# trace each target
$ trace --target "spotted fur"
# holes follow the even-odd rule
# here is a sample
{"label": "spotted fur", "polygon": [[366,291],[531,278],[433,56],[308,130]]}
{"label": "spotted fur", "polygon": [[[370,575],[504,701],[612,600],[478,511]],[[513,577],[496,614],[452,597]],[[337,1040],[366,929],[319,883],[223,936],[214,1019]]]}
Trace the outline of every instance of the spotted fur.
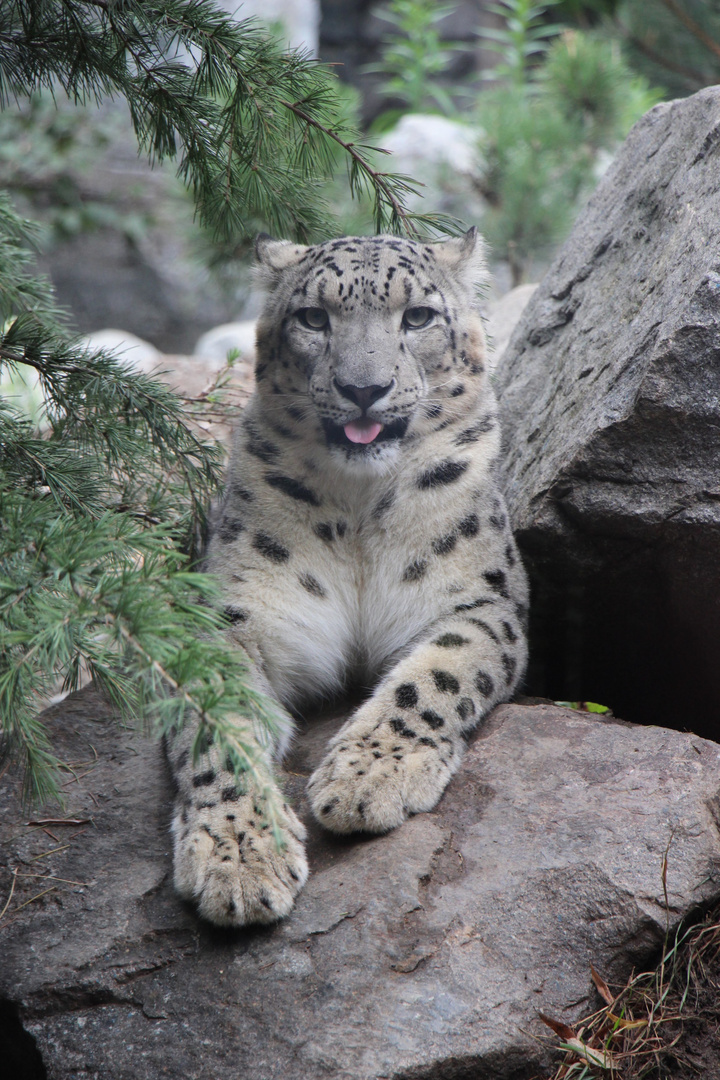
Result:
{"label": "spotted fur", "polygon": [[[259,272],[269,293],[257,332],[257,388],[240,421],[223,503],[219,509],[207,561],[221,582],[230,637],[250,655],[257,685],[274,695],[284,719],[273,745],[257,743],[269,784],[273,759],[283,756],[293,729],[291,712],[355,683],[375,690],[329,744],[325,759],[308,782],[312,809],[319,822],[334,832],[383,832],[400,824],[408,814],[433,808],[460,762],[467,735],[493,706],[512,695],[526,664],[527,585],[493,473],[499,445],[496,405],[488,378],[482,322],[473,305],[482,261],[476,232],[434,246],[390,237],[346,238],[307,248],[262,237],[257,244]],[[240,790],[211,749],[200,764],[191,762],[189,730],[171,750],[180,793],[174,823],[176,887],[215,924],[268,922],[287,914],[307,875],[302,826],[287,805],[280,822],[284,843],[279,848],[270,829],[260,783]],[[383,425],[379,435],[366,444],[350,441],[347,424]],[[238,719],[251,739],[250,722]]]}

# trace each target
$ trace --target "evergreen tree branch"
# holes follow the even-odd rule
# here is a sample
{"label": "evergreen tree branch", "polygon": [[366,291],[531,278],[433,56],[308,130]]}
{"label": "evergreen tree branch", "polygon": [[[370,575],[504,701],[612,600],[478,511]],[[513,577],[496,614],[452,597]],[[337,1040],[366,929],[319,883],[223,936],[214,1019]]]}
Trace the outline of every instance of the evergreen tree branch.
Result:
{"label": "evergreen tree branch", "polygon": [[406,193],[417,194],[417,189],[404,179],[394,174],[384,173],[373,169],[369,163],[358,151],[354,143],[344,141],[339,134],[326,127],[299,107],[299,103],[292,103],[283,100],[281,104],[309,125],[314,127],[333,140],[347,152],[356,168],[376,189],[380,194],[380,199],[385,201],[390,207],[395,220],[401,222],[409,235],[417,237],[422,235],[409,214],[394,192],[400,188]]}
{"label": "evergreen tree branch", "polygon": [[[271,228],[304,241],[328,230],[329,220],[316,182],[329,177],[334,158],[325,144],[332,143],[348,155],[351,165],[351,188],[355,194],[363,187],[373,195],[376,226],[417,235],[420,228],[455,231],[445,218],[408,214],[402,197],[413,190],[405,178],[377,170],[352,133],[348,139],[339,125],[340,106],[332,72],[299,51],[285,51],[251,19],[236,23],[206,0],[127,0],[117,5],[95,0],[7,0],[0,12],[0,104],[57,83],[78,102],[120,94],[127,98],[138,141],[151,160],[178,159],[178,171],[192,188],[201,220],[224,237],[255,229],[258,216]],[[362,186],[352,182],[361,175]]]}
{"label": "evergreen tree branch", "polygon": [[696,89],[708,85],[708,79],[700,72],[677,63],[668,57],[659,53],[649,45],[646,41],[632,33],[616,15],[614,22],[625,40],[632,46],[636,48],[650,60],[668,71],[681,76],[686,82],[690,89]]}
{"label": "evergreen tree branch", "polygon": [[699,42],[709,51],[720,59],[720,43],[716,42],[677,2],[677,0],[662,0],[665,5],[682,23]]}

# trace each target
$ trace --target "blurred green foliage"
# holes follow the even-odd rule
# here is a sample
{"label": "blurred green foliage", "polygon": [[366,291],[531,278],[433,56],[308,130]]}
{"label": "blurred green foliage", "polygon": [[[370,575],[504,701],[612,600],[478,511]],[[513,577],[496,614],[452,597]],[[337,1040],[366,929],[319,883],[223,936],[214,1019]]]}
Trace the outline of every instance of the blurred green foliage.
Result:
{"label": "blurred green foliage", "polygon": [[404,112],[439,112],[448,116],[456,110],[453,96],[437,77],[445,73],[456,57],[470,48],[466,43],[445,39],[440,32],[440,25],[447,15],[456,9],[453,3],[438,4],[431,0],[392,0],[375,9],[376,16],[393,27],[393,31],[385,35],[380,46],[378,62],[365,66],[365,73],[383,75],[378,87],[379,94],[390,101],[393,107],[382,114],[373,126],[375,131],[388,130]]}
{"label": "blurred green foliage", "polygon": [[548,22],[548,14],[559,0],[545,0],[539,4],[531,0],[498,0],[498,2],[489,4],[487,10],[500,17],[504,24],[500,27],[483,27],[478,33],[485,47],[499,53],[502,59],[493,69],[485,73],[487,78],[504,81],[519,87],[525,86],[530,67],[542,57],[547,49],[549,40],[563,29],[563,24]]}
{"label": "blurred green foliage", "polygon": [[511,76],[479,97],[476,114],[482,132],[481,147],[483,165],[477,181],[489,207],[481,225],[497,256],[508,259],[514,285],[521,283],[532,261],[548,257],[554,245],[564,237],[612,153],[634,122],[663,96],[630,70],[617,43],[582,31],[566,30],[556,33],[552,41],[543,40],[542,60],[530,67],[525,61],[523,79],[518,78],[521,60],[529,54],[520,48]]}
{"label": "blurred green foliage", "polygon": [[119,194],[117,186],[104,191],[87,179],[107,155],[116,140],[126,137],[130,123],[126,110],[111,105],[104,107],[76,105],[45,92],[34,94],[16,109],[0,111],[0,188],[12,193],[25,212],[41,219],[54,242],[104,226],[114,228],[135,242],[145,235],[151,220],[140,201],[134,200],[132,191]]}
{"label": "blurred green foliage", "polygon": [[379,61],[371,70],[386,75],[380,91],[401,104],[383,119],[385,126],[406,111],[437,111],[479,127],[482,164],[475,182],[487,205],[480,224],[497,257],[509,261],[513,283],[520,283],[533,263],[546,263],[555,245],[564,237],[607,164],[634,122],[653,105],[671,96],[690,93],[720,80],[720,4],[703,0],[497,0],[484,6],[499,22],[477,30],[481,46],[498,54],[497,63],[476,81],[471,102],[467,98],[468,82],[453,82],[451,71],[459,43],[443,40],[441,24],[451,7],[436,8],[424,0],[395,0],[377,11],[393,24],[395,36],[384,41]]}
{"label": "blurred green foliage", "polygon": [[614,9],[612,19],[608,24],[615,36],[622,42],[625,53],[633,68],[655,84],[663,87],[668,97],[684,96],[720,81],[720,4],[715,0],[619,0]]}

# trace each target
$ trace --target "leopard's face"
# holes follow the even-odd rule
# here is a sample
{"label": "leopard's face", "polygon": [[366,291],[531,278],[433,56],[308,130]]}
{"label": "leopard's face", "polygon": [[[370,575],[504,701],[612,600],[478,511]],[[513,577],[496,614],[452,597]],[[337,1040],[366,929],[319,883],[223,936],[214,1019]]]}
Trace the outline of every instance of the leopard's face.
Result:
{"label": "leopard's face", "polygon": [[272,271],[274,287],[258,325],[258,389],[272,417],[282,413],[351,464],[391,462],[402,439],[435,429],[440,420],[468,412],[482,384],[485,346],[481,320],[473,308],[474,294],[467,263],[477,257],[474,231],[462,240],[430,245],[390,237],[348,238],[308,248],[270,241],[259,241],[259,260]]}

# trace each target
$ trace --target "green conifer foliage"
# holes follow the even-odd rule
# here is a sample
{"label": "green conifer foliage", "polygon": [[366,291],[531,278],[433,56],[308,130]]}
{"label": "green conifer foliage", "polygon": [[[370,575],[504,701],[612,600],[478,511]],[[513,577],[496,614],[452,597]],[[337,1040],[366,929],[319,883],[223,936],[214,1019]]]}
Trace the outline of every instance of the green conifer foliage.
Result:
{"label": "green conifer foliage", "polygon": [[513,286],[521,283],[533,259],[546,257],[554,245],[565,237],[581,205],[596,184],[603,157],[611,154],[635,121],[663,96],[629,68],[617,43],[589,32],[567,29],[542,21],[551,5],[530,0],[502,0],[493,10],[506,16],[507,28],[493,31],[490,44],[502,53],[503,62],[491,72],[499,82],[478,98],[476,118],[483,133],[479,144],[483,163],[477,183],[488,204],[482,229],[497,254],[505,255],[511,269]]}
{"label": "green conifer foliage", "polygon": [[[262,769],[236,717],[272,726],[272,705],[248,687],[243,656],[226,644],[212,580],[192,570],[204,524],[205,510],[220,478],[221,452],[195,435],[179,399],[163,384],[125,366],[110,354],[80,349],[55,305],[50,287],[32,271],[33,226],[19,217],[0,194],[0,519],[0,749],[25,767],[26,795],[39,801],[58,794],[58,763],[38,713],[44,694],[75,686],[84,666],[125,714],[140,718],[159,734],[182,722],[191,710],[200,717],[197,750],[213,739],[240,770]],[[221,236],[241,235],[261,221],[277,233],[306,241],[333,228],[318,192],[339,150],[347,156],[351,191],[372,195],[376,228],[412,232],[443,223],[407,213],[402,201],[409,182],[376,170],[353,135],[337,122],[342,112],[331,73],[305,55],[286,51],[255,22],[235,22],[205,0],[0,0],[0,109],[43,89],[81,103],[121,95],[127,100],[140,147],[153,160],[174,159],[193,194],[200,220]],[[43,403],[37,416],[29,417],[9,388],[20,379],[37,379]]]}

